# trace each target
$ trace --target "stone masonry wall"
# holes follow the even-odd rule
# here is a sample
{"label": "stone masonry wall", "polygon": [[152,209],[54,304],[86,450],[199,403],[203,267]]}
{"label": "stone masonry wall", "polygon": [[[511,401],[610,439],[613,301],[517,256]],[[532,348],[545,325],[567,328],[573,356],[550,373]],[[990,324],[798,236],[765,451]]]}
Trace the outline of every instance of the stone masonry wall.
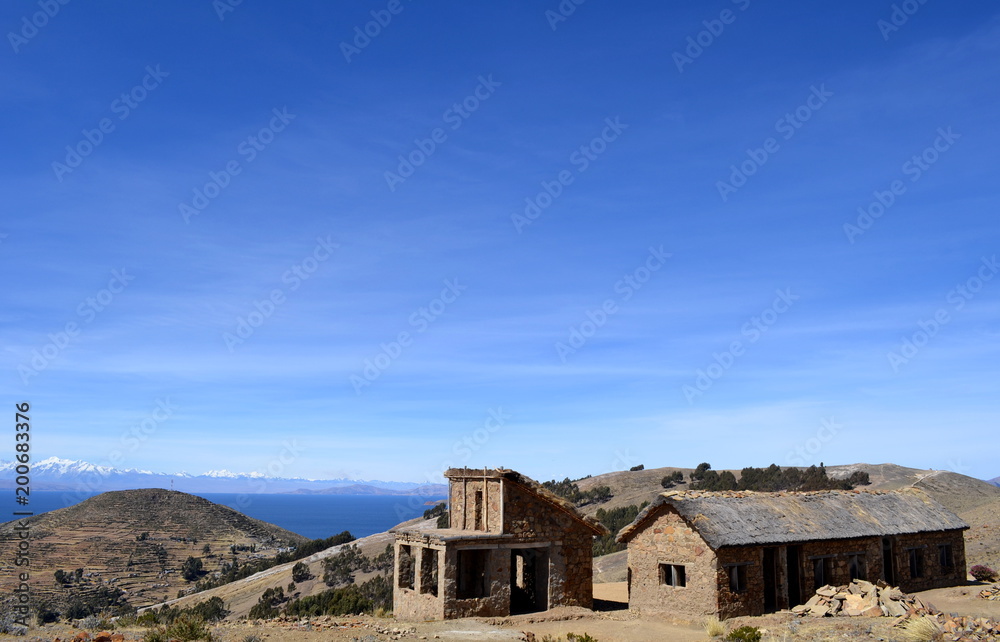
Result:
{"label": "stone masonry wall", "polygon": [[458,599],[458,549],[450,546],[443,557],[446,569],[443,574],[443,595],[444,599],[443,618],[448,619],[467,617],[480,617],[505,616],[510,614],[510,551],[506,549],[489,549],[486,567],[486,575],[487,597]]}
{"label": "stone masonry wall", "polygon": [[[630,609],[643,613],[659,613],[694,619],[717,612],[717,556],[698,533],[691,528],[672,507],[664,506],[654,518],[628,543],[628,566],[631,580],[629,598]],[[684,565],[686,586],[676,587],[660,584],[660,564]]]}
{"label": "stone masonry wall", "polygon": [[476,506],[476,492],[483,492],[482,510],[485,528],[483,530],[490,532],[501,532],[502,525],[501,518],[501,481],[496,478],[469,478],[451,480],[450,491],[449,523],[451,528],[466,530],[476,530],[475,514]]}
{"label": "stone masonry wall", "polygon": [[[438,552],[438,595],[420,592],[423,565],[422,558],[430,550],[418,544],[397,540],[395,544],[395,567],[393,577],[393,611],[397,616],[408,619],[421,620],[436,620],[445,618],[444,603],[444,582],[439,579],[445,577],[445,557],[443,549]],[[400,588],[399,583],[400,545],[410,545],[415,570],[414,577],[414,589]]]}
{"label": "stone masonry wall", "polygon": [[[965,583],[967,575],[964,536],[963,532],[957,530],[943,532],[896,536],[892,538],[895,561],[896,583],[905,592],[912,592],[957,585]],[[910,575],[909,552],[910,547],[916,547],[923,560],[923,578],[913,578]],[[939,544],[951,544],[954,564],[953,568],[943,568],[939,562]]]}
{"label": "stone masonry wall", "polygon": [[518,541],[560,542],[549,550],[549,607],[560,606],[581,606],[591,609],[593,601],[593,568],[592,564],[593,532],[567,513],[507,480],[504,485],[505,495],[503,532],[515,535]]}

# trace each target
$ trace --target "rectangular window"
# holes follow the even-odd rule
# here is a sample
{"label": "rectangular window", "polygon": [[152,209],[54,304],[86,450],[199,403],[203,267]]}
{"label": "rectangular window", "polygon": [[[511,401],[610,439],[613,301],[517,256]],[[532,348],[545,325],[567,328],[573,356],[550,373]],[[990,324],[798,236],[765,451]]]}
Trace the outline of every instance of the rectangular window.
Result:
{"label": "rectangular window", "polygon": [[913,548],[908,550],[910,577],[912,579],[921,578],[924,576],[923,561],[923,555],[921,549]]}
{"label": "rectangular window", "polygon": [[832,557],[821,557],[813,559],[814,585],[814,591],[828,584],[832,583],[833,579],[833,561]]}
{"label": "rectangular window", "polygon": [[729,590],[733,593],[741,593],[747,590],[747,564],[736,564],[727,566],[729,578]]}
{"label": "rectangular window", "polygon": [[463,599],[478,598],[487,596],[486,585],[486,571],[489,551],[479,549],[475,550],[458,550],[457,555],[458,568],[457,573],[457,599]]}
{"label": "rectangular window", "polygon": [[864,555],[858,554],[853,554],[849,556],[849,571],[851,580],[860,579],[865,579],[865,560]]}
{"label": "rectangular window", "polygon": [[474,498],[474,511],[475,509],[474,518],[475,530],[480,531],[485,530],[483,516],[483,491],[475,491]]}
{"label": "rectangular window", "polygon": [[414,577],[415,573],[414,562],[410,546],[402,544],[399,548],[398,573],[398,587],[412,590],[414,587]]}
{"label": "rectangular window", "polygon": [[684,565],[666,564],[659,564],[659,580],[661,585],[667,585],[675,587],[682,587],[686,586],[686,574]]}
{"label": "rectangular window", "polygon": [[438,557],[439,551],[435,549],[425,548],[421,552],[420,593],[430,594],[436,596],[438,595]]}
{"label": "rectangular window", "polygon": [[942,569],[953,569],[955,565],[952,548],[952,544],[938,544],[939,560],[939,564]]}

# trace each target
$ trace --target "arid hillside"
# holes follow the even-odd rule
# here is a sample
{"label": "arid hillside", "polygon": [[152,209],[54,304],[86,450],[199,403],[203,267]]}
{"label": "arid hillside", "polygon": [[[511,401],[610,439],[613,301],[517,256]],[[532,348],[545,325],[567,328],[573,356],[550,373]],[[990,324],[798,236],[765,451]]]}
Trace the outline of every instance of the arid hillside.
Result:
{"label": "arid hillside", "polygon": [[[140,606],[175,597],[179,589],[190,584],[181,577],[181,566],[188,557],[201,558],[206,572],[218,568],[224,560],[230,563],[234,557],[241,563],[252,557],[272,557],[279,549],[307,541],[304,537],[270,524],[250,518],[232,509],[192,495],[161,489],[144,489],[104,493],[73,506],[26,519],[31,531],[31,562],[33,589],[41,599],[67,600],[72,594],[94,592],[101,586],[121,589],[131,604]],[[7,592],[14,587],[5,585],[14,577],[13,566],[17,521],[0,524],[0,590]],[[53,575],[58,570],[72,576],[71,582],[58,583]],[[75,569],[82,569],[81,577],[77,580]]]}

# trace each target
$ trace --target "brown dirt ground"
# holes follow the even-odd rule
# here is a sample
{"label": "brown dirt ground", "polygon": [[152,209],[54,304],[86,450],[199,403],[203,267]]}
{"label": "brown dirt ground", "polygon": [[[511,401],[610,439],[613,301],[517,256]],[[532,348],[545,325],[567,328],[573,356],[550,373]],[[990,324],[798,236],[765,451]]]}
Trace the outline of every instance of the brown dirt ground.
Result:
{"label": "brown dirt ground", "polygon": [[[322,617],[300,622],[269,621],[260,623],[230,622],[213,627],[213,634],[218,642],[241,642],[246,635],[255,634],[264,640],[279,642],[349,641],[372,642],[397,639],[410,640],[428,639],[448,642],[522,640],[524,631],[534,633],[539,641],[545,635],[562,638],[567,633],[588,634],[601,642],[692,642],[708,639],[700,622],[688,622],[661,617],[639,616],[624,609],[627,590],[624,582],[594,585],[598,611],[576,608],[559,608],[545,613],[503,618],[473,618],[442,622],[400,622],[390,618],[362,617]],[[725,623],[730,630],[745,624],[767,630],[764,641],[806,640],[815,641],[864,639],[890,641],[901,639],[901,630],[891,628],[893,618],[803,618],[785,612],[759,617],[734,618]],[[1000,618],[1000,602],[984,600],[978,597],[979,585],[924,591],[919,596],[945,612]],[[28,636],[3,638],[20,641],[70,639],[78,631],[63,624],[33,629]],[[140,640],[144,630],[138,627],[123,630],[129,640]]]}

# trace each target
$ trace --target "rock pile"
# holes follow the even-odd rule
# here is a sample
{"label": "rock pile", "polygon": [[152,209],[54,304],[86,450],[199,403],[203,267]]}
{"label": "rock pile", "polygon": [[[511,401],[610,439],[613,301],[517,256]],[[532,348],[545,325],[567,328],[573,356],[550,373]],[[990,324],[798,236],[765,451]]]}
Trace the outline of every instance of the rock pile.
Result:
{"label": "rock pile", "polygon": [[830,616],[901,617],[907,615],[929,613],[928,607],[917,598],[903,593],[899,588],[888,586],[881,582],[877,585],[863,580],[855,580],[850,585],[835,587],[829,585],[821,587],[812,598],[804,604],[791,609],[793,613],[817,617]]}
{"label": "rock pile", "polygon": [[[809,601],[792,609],[792,613],[817,617],[836,616],[895,617],[892,626],[906,628],[919,620],[929,620],[941,635],[941,639],[952,641],[965,640],[1000,640],[1000,622],[982,617],[946,615],[914,596],[903,593],[899,588],[889,586],[883,582],[876,584],[856,579],[849,585],[840,587],[822,586]],[[982,598],[1000,600],[1000,583],[980,592]]]}
{"label": "rock pile", "polygon": [[1000,601],[1000,583],[997,583],[979,592],[979,596],[984,599],[998,601]]}

